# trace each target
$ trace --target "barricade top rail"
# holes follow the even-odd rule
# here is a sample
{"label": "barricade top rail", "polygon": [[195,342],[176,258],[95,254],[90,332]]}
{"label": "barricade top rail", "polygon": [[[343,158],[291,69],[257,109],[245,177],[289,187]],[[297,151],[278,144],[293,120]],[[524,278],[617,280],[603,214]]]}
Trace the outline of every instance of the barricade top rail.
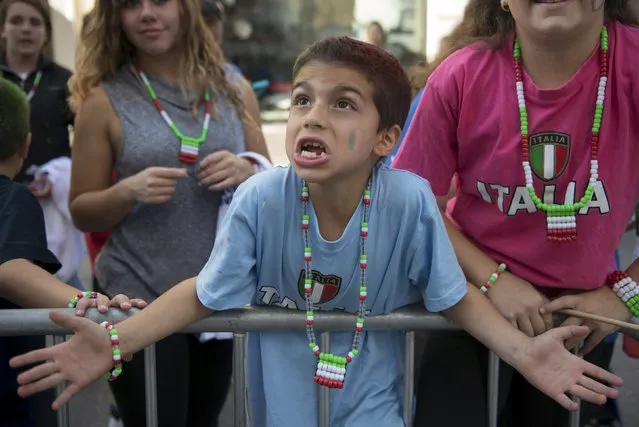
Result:
{"label": "barricade top rail", "polygon": [[[187,333],[216,332],[269,332],[304,331],[306,326],[306,312],[275,307],[246,307],[225,311],[220,311],[185,328],[182,332]],[[429,313],[420,304],[402,308],[390,314],[366,317],[366,330],[459,330],[458,326],[440,315]],[[49,318],[49,314],[52,310],[74,315],[74,309],[18,309],[14,310],[0,310],[0,336],[31,335],[62,335],[72,332],[54,324]],[[315,330],[320,331],[352,331],[356,315],[338,311],[315,312]],[[87,310],[87,318],[97,322],[108,321],[115,323],[122,321],[138,312],[138,308],[127,312],[112,308],[105,316],[94,309]]]}
{"label": "barricade top rail", "polygon": [[[285,309],[274,307],[248,307],[218,312],[187,327],[181,332],[188,333],[215,332],[232,332],[236,333],[253,332],[270,332],[301,331],[305,330],[306,313],[302,311]],[[400,308],[391,314],[366,317],[366,329],[379,331],[406,330],[459,330],[458,325],[439,315],[427,312],[420,304]],[[0,310],[0,336],[51,335],[64,335],[72,332],[54,324],[49,318],[50,309],[17,309],[15,310]],[[315,330],[320,331],[352,331],[355,315],[340,311],[320,311],[315,314]],[[127,313],[117,309],[111,309],[103,316],[96,309],[87,310],[87,317],[95,322],[109,321],[116,324],[139,311],[134,309]],[[639,340],[639,332],[623,329],[620,332]],[[74,315],[74,309],[54,309],[70,315]],[[564,318],[557,316],[555,320],[557,325]]]}

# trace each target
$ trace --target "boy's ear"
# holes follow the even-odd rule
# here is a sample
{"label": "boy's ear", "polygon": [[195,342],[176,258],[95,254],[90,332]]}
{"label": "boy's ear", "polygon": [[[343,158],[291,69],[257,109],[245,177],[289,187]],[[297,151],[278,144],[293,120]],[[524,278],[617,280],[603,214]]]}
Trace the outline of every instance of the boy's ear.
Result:
{"label": "boy's ear", "polygon": [[28,155],[31,143],[32,138],[32,134],[30,133],[29,133],[22,146],[18,151],[17,153],[22,160],[26,159],[27,155]]}
{"label": "boy's ear", "polygon": [[380,133],[380,137],[378,141],[373,150],[374,154],[380,157],[385,157],[391,154],[401,135],[402,129],[397,125],[395,125],[390,128],[381,132]]}

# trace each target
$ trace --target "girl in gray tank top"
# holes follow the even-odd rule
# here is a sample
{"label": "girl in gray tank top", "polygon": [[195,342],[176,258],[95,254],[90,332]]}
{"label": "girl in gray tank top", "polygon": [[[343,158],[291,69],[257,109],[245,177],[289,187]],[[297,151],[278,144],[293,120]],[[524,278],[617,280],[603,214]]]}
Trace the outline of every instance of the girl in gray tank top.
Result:
{"label": "girl in gray tank top", "polygon": [[[257,102],[248,82],[237,74],[224,72],[225,61],[200,15],[198,0],[137,0],[118,3],[110,0],[98,0],[83,29],[83,45],[71,84],[72,104],[78,111],[73,157],[74,163],[70,204],[75,224],[84,231],[111,231],[111,235],[96,261],[95,271],[98,284],[109,295],[124,293],[151,301],[181,281],[196,276],[204,266],[212,250],[223,189],[234,188],[254,173],[253,164],[236,155],[247,150],[269,157],[259,126]],[[229,390],[233,341],[214,340],[202,343],[193,335],[174,335],[158,343],[156,348],[158,380],[158,420],[161,427],[213,427]],[[125,373],[111,385],[125,427],[145,426],[144,362],[141,356],[124,366]],[[181,23],[190,23],[184,30],[179,27]],[[122,34],[117,41],[112,34]],[[117,180],[110,181],[113,171]]]}

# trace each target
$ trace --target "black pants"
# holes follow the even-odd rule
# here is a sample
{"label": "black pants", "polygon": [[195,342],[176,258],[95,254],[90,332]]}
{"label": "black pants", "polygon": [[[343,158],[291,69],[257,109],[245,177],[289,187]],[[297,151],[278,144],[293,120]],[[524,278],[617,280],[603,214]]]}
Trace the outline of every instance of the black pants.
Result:
{"label": "black pants", "polygon": [[[232,374],[233,341],[229,340],[212,340],[201,344],[195,335],[176,334],[159,341],[156,345],[157,406],[159,427],[218,427],[217,420],[229,391]],[[146,427],[145,374],[144,353],[140,352],[134,355],[133,361],[124,364],[122,376],[109,384],[125,427]],[[94,289],[100,288],[94,280]]]}
{"label": "black pants", "polygon": [[45,347],[45,336],[20,336],[18,337],[0,337],[0,382],[0,427],[57,427],[57,413],[51,409],[51,405],[55,399],[55,390],[48,390],[25,399],[17,395],[17,376],[20,371],[9,368],[9,359],[29,351]]}
{"label": "black pants", "polygon": [[[228,340],[224,341],[213,340],[202,344],[192,335],[179,334],[168,337],[156,344],[157,401],[159,427],[216,427],[219,414],[225,402],[229,389],[232,372],[232,360],[233,342]],[[124,427],[146,427],[144,373],[144,356],[141,352],[136,354],[133,361],[125,364],[123,374],[115,381],[110,384]]]}
{"label": "black pants", "polygon": [[[415,421],[415,427],[443,426],[450,427],[486,427],[488,418],[487,409],[487,383],[488,349],[465,332],[432,332],[426,334],[417,387],[417,397]],[[528,383],[521,375],[508,365],[502,362],[500,367],[499,390],[499,427],[568,427],[569,412]],[[586,356],[586,360],[605,368],[609,366],[613,344],[603,343]],[[582,416],[582,425],[596,413],[598,406],[584,403],[581,408]]]}

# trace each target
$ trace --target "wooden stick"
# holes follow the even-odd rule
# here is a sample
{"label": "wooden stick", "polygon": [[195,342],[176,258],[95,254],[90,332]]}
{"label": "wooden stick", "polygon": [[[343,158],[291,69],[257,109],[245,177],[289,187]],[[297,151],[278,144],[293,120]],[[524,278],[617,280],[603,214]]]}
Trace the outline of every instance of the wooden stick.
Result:
{"label": "wooden stick", "polygon": [[591,320],[608,324],[636,331],[639,331],[639,325],[637,324],[621,321],[585,312],[571,309],[565,309],[557,312],[565,315],[573,317],[577,317],[582,319]]}

